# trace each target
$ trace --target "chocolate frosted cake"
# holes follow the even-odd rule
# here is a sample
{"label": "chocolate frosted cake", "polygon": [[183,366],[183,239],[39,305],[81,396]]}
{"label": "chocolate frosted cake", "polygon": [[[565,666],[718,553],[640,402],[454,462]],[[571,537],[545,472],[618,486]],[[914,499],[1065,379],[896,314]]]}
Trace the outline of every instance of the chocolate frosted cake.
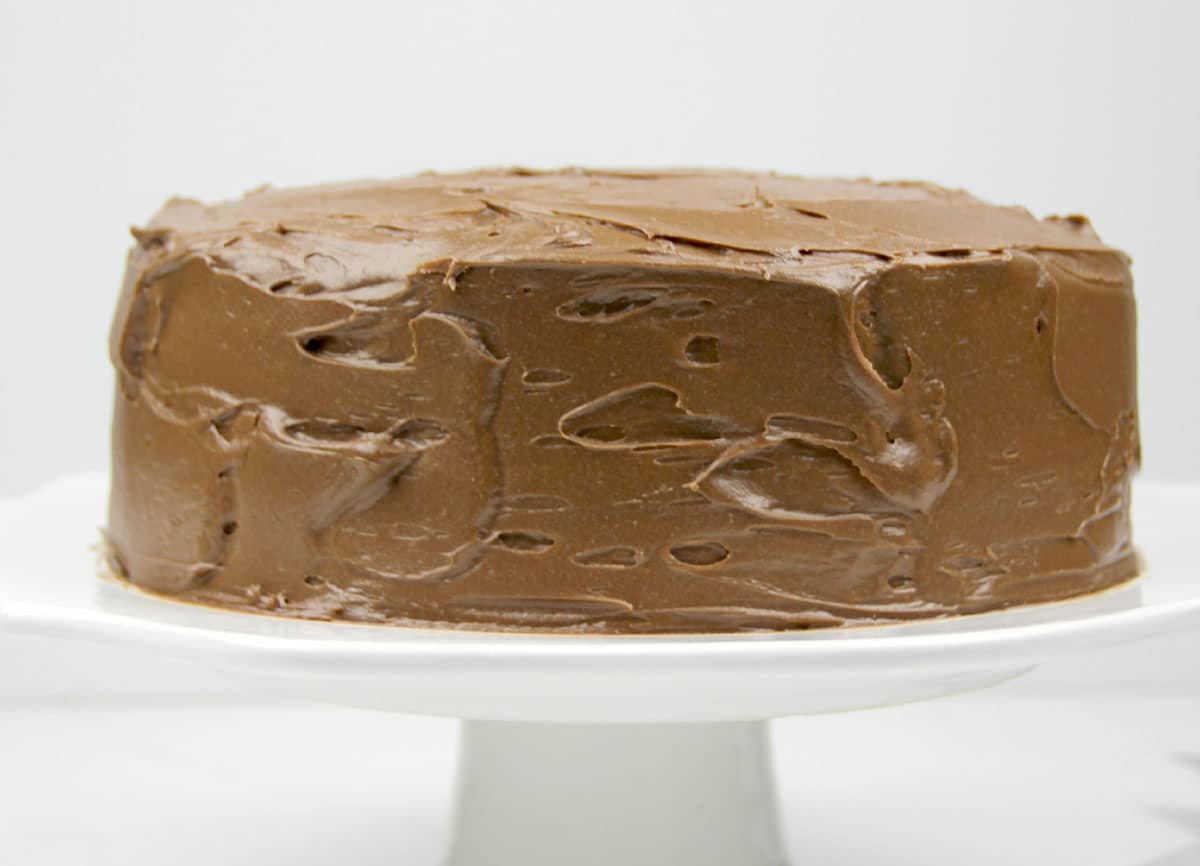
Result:
{"label": "chocolate frosted cake", "polygon": [[187,601],[294,617],[503,629],[643,633],[830,627],[965,614],[1092,593],[1134,577],[1138,567],[1129,532],[1129,480],[1138,463],[1134,303],[1127,257],[1103,244],[1082,217],[1042,219],[928,184],[806,179],[734,172],[530,172],[517,169],[255,193],[221,205],[174,199],[136,237],[111,339],[118,376],[107,544],[112,570],[137,587]]}

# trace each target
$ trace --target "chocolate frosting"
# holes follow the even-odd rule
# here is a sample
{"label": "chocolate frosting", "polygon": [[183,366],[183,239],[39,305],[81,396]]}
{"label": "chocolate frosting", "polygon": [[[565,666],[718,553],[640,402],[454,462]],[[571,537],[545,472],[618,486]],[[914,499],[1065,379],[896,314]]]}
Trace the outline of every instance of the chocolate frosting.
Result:
{"label": "chocolate frosting", "polygon": [[111,337],[117,378],[108,551],[115,572],[142,588],[190,601],[309,618],[531,630],[675,632],[810,628],[962,614],[1074,596],[1112,586],[1138,572],[1129,532],[1129,478],[1137,465],[1134,306],[1128,262],[1078,217],[1040,219],[929,184],[810,179],[718,171],[627,172],[501,170],[286,190],[263,189],[222,205],[174,199],[136,237]]}

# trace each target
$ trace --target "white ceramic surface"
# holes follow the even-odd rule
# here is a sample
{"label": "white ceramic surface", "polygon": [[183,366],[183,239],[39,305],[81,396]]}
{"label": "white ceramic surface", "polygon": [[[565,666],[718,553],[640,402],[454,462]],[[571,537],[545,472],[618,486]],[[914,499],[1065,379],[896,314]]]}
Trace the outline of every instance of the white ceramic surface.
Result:
{"label": "white ceramic surface", "polygon": [[784,866],[785,858],[765,722],[663,725],[561,725],[467,722],[461,734],[458,776],[447,866],[563,866],[611,866],[624,863],[651,866]]}
{"label": "white ceramic surface", "polygon": [[[1191,561],[1191,522],[1200,507],[1200,486],[1144,486],[1138,490],[1136,536],[1150,564],[1150,577],[1127,589],[1083,600],[977,617],[895,627],[771,635],[703,637],[543,637],[310,623],[203,609],[156,599],[96,580],[93,548],[102,519],[106,479],[91,475],[57,482],[24,499],[0,503],[0,632],[108,642],[210,666],[269,691],[354,706],[470,718],[464,730],[449,866],[598,866],[602,864],[782,866],[783,860],[764,719],[782,715],[840,711],[907,702],[975,689],[1009,679],[1054,656],[1200,624],[1200,582]],[[539,814],[538,833],[517,830],[514,817]]]}

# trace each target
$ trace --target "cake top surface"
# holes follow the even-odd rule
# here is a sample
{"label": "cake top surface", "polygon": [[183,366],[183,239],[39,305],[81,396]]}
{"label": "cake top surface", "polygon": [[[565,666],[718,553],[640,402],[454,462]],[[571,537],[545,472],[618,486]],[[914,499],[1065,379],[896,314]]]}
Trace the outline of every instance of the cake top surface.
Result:
{"label": "cake top surface", "polygon": [[[433,263],[450,268],[474,264],[531,261],[703,266],[783,275],[827,262],[829,252],[885,259],[927,254],[952,256],[1017,249],[1109,251],[1082,216],[1038,218],[1022,208],[991,205],[962,192],[926,183],[804,178],[762,173],[705,170],[621,171],[496,169],[456,174],[425,174],[400,180],[355,182],[288,189],[261,188],[238,200],[209,205],[189,199],[172,199],[137,236],[142,242],[191,252],[223,249],[232,266],[253,277],[266,258],[284,256],[297,264],[318,250],[337,259],[338,242],[350,245],[347,256],[360,262],[386,252],[390,272],[421,270]],[[268,267],[260,276],[268,280],[280,270]]]}

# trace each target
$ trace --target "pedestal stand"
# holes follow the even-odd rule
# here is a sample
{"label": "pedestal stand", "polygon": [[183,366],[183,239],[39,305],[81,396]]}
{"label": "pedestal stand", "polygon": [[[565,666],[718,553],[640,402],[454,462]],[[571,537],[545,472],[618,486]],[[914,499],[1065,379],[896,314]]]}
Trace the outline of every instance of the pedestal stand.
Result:
{"label": "pedestal stand", "polygon": [[466,721],[463,728],[453,837],[446,866],[615,866],[665,866],[672,863],[693,866],[782,866],[785,862],[779,830],[766,724],[762,722],[638,725],[572,725]]}

